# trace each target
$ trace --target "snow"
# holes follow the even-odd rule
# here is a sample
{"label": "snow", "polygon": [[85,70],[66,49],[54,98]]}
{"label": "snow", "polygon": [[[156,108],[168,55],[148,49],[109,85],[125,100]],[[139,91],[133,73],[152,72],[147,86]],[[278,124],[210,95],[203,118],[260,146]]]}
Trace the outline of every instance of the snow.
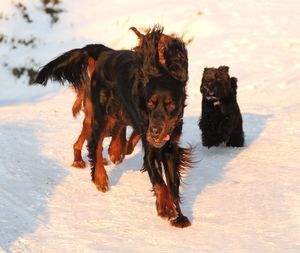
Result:
{"label": "snow", "polygon": [[[72,146],[81,128],[82,115],[77,119],[72,118],[71,109],[75,96],[72,90],[50,82],[47,87],[28,86],[26,77],[16,80],[5,67],[0,72],[0,252],[219,252],[276,252],[293,253],[300,252],[300,105],[299,98],[300,64],[299,1],[251,1],[247,0],[229,1],[190,0],[142,1],[114,0],[105,2],[96,0],[76,1],[63,1],[62,6],[65,11],[57,24],[49,25],[49,18],[41,13],[39,1],[23,1],[35,22],[26,24],[7,0],[0,3],[0,12],[14,17],[8,20],[0,19],[1,27],[6,34],[20,38],[34,36],[39,39],[35,48],[21,46],[14,51],[6,44],[0,44],[1,66],[7,61],[11,66],[30,63],[31,58],[35,59],[37,68],[65,51],[91,43],[103,43],[116,49],[133,47],[136,42],[135,35],[127,29],[132,26],[148,28],[157,23],[164,25],[166,34],[174,32],[188,40],[194,38],[189,47],[189,64],[188,105],[185,111],[182,145],[195,144],[194,156],[195,164],[185,176],[181,191],[183,213],[191,219],[193,226],[183,229],[174,228],[156,214],[155,203],[148,175],[139,171],[142,164],[142,150],[139,144],[132,155],[126,158],[122,164],[107,166],[110,183],[110,192],[99,193],[91,182],[89,169],[77,170],[70,166],[72,162]],[[203,67],[229,65],[231,74],[239,79],[238,100],[243,115],[246,144],[244,148],[227,148],[222,146],[209,149],[202,147],[197,123],[201,110],[201,96],[199,90]],[[105,148],[110,143],[107,138]]]}

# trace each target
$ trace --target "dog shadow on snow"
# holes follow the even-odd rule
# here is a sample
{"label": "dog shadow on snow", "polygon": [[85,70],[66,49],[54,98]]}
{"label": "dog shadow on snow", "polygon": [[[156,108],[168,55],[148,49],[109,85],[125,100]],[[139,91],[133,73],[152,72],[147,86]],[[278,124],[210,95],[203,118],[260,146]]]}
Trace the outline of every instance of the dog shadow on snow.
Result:
{"label": "dog shadow on snow", "polygon": [[[193,209],[198,197],[207,186],[215,184],[223,179],[226,167],[234,159],[242,152],[252,145],[264,130],[268,119],[272,117],[272,115],[262,115],[250,113],[245,113],[242,115],[243,119],[243,125],[245,136],[245,143],[244,147],[240,148],[225,147],[225,145],[221,145],[218,147],[207,148],[202,146],[201,136],[201,132],[198,127],[198,118],[194,117],[188,117],[184,119],[184,124],[183,133],[181,138],[182,142],[181,146],[185,147],[191,144],[194,148],[192,156],[193,164],[191,169],[187,173],[183,180],[181,192],[183,213],[189,217],[193,222]],[[114,186],[118,185],[119,181],[123,174],[128,171],[137,170],[136,168],[141,168],[142,164],[143,154],[140,141],[135,149],[134,154],[124,159],[121,166],[112,167],[108,172],[110,180],[110,186]]]}
{"label": "dog shadow on snow", "polygon": [[243,121],[243,126],[245,137],[245,142],[244,147],[240,148],[227,147],[223,145],[216,147],[207,148],[202,146],[201,133],[198,127],[198,118],[194,117],[185,118],[182,139],[182,146],[189,144],[194,147],[192,156],[193,164],[191,169],[186,174],[181,192],[183,213],[193,220],[193,208],[199,196],[206,187],[221,181],[224,177],[226,166],[242,152],[252,145],[255,141],[265,129],[267,120],[273,116],[271,115],[262,115],[250,113],[242,113]]}
{"label": "dog shadow on snow", "polygon": [[48,214],[48,201],[57,185],[66,177],[67,172],[63,166],[41,154],[41,150],[35,129],[30,127],[24,127],[11,123],[0,124],[0,198],[0,251],[9,252],[19,251],[19,243],[24,244],[18,240],[23,236],[32,233],[39,227],[48,224],[49,219]]}
{"label": "dog shadow on snow", "polygon": [[[139,141],[131,155],[125,157],[121,164],[117,165],[115,165],[109,160],[107,152],[104,155],[107,159],[109,161],[109,165],[111,165],[111,168],[106,168],[108,173],[109,181],[109,187],[112,187],[117,186],[121,178],[126,172],[133,171],[140,171],[142,168],[143,160],[143,156],[144,154],[142,148],[141,141]],[[107,139],[110,141],[106,142],[109,144],[111,139],[109,138]],[[108,148],[108,145],[106,145],[105,150],[109,149]]]}
{"label": "dog shadow on snow", "polygon": [[[188,117],[184,119],[184,124],[181,147],[192,145],[194,148],[192,156],[193,163],[192,168],[188,171],[183,180],[181,192],[183,213],[189,217],[193,222],[193,208],[199,196],[206,187],[222,181],[227,165],[241,153],[251,146],[264,130],[268,119],[272,117],[272,115],[262,115],[250,113],[245,113],[242,115],[243,119],[243,125],[245,136],[245,143],[244,147],[240,148],[225,147],[225,145],[221,145],[218,147],[207,148],[202,146],[201,136],[201,132],[198,127],[198,118],[194,117]],[[124,159],[124,160],[120,166],[114,166],[108,169],[108,175],[110,179],[110,187],[118,185],[122,175],[128,171],[138,171],[142,167],[143,154],[140,141],[132,155]]]}

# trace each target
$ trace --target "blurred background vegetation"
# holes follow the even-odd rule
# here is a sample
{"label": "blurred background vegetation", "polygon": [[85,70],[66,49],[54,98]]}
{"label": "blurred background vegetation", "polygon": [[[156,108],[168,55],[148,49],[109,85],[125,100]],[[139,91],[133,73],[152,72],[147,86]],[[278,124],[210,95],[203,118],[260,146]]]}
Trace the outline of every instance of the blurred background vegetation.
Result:
{"label": "blurred background vegetation", "polygon": [[[8,13],[5,13],[5,10],[0,10],[0,15],[1,27],[3,28],[9,23],[11,19],[22,18],[22,27],[28,27],[28,31],[32,30],[31,24],[35,22],[39,22],[39,20],[34,20],[32,14],[27,5],[29,2],[11,0],[10,5],[11,9],[13,10]],[[5,29],[0,29],[0,46],[6,47],[6,51],[17,51],[21,47],[29,47],[33,49],[37,47],[41,42],[42,44],[41,38],[37,38],[34,34],[34,30],[30,35],[22,35],[25,37],[20,37],[20,34],[9,34],[8,32],[2,31]],[[2,67],[10,72],[14,76],[18,79],[22,77],[28,78],[28,82],[31,84],[36,74],[37,68],[40,67],[40,63],[37,63],[35,59],[31,59],[25,63],[20,62],[16,63],[17,62],[12,63],[10,60],[5,61],[5,57],[1,57],[2,63],[1,62]],[[33,6],[34,10],[39,12],[48,17],[48,25],[55,26],[59,21],[60,15],[67,11],[61,7],[63,1],[59,0],[37,0],[31,7]]]}

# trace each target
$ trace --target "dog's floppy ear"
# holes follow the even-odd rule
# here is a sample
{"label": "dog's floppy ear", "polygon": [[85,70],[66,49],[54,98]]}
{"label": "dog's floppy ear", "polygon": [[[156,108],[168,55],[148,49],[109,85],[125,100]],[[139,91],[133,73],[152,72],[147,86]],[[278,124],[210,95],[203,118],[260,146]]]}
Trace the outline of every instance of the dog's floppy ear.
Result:
{"label": "dog's floppy ear", "polygon": [[166,62],[166,66],[167,70],[172,77],[177,80],[183,82],[187,82],[188,78],[188,57],[187,50],[184,43],[180,39],[176,38],[170,40],[167,44],[164,51],[164,57]]}
{"label": "dog's floppy ear", "polygon": [[143,42],[139,51],[141,57],[142,65],[142,69],[144,80],[144,84],[148,83],[149,79],[152,77],[158,76],[159,74],[159,68],[160,64],[159,61],[158,44],[161,36],[163,32],[163,27],[159,26],[160,25],[155,25],[152,30],[148,31],[144,36],[143,38]]}
{"label": "dog's floppy ear", "polygon": [[232,77],[230,78],[231,88],[235,95],[237,94],[237,86],[238,88],[237,83],[238,79],[236,77]]}

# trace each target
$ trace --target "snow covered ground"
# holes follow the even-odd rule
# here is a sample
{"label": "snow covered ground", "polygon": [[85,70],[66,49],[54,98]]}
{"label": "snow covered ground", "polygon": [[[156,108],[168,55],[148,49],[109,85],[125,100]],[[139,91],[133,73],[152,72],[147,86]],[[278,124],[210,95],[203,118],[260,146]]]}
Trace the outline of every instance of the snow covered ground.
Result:
{"label": "snow covered ground", "polygon": [[[13,51],[7,44],[0,44],[0,64],[26,64],[33,58],[39,67],[64,51],[90,43],[104,43],[116,49],[134,47],[136,40],[134,34],[128,31],[129,26],[148,27],[158,23],[163,24],[166,33],[174,32],[194,41],[188,46],[190,79],[188,86],[188,105],[185,111],[183,145],[190,143],[197,146],[194,152],[195,165],[187,174],[182,187],[183,213],[191,219],[193,225],[185,229],[174,228],[156,215],[155,204],[148,175],[139,171],[142,164],[142,153],[140,144],[121,165],[107,167],[111,189],[105,194],[98,192],[90,180],[90,169],[80,170],[72,168],[72,145],[80,131],[82,118],[74,120],[71,115],[71,109],[75,96],[71,89],[60,87],[49,82],[48,87],[28,87],[26,77],[16,80],[7,69],[1,67],[0,75],[0,252],[187,252],[254,252],[272,252],[293,253],[300,252],[300,83],[300,2],[294,0],[284,1],[272,0],[268,1],[230,0],[226,1],[192,0],[139,1],[119,0],[102,1],[92,0],[78,1],[64,1],[61,6],[66,10],[56,25],[49,25],[49,19],[39,11],[39,1],[24,1],[34,22],[27,25],[9,1],[0,1],[0,12],[13,16],[9,20],[1,19],[0,23],[4,33],[21,37],[35,36],[40,39],[34,48],[22,46]],[[230,65],[230,74],[239,78],[238,99],[243,116],[246,144],[244,148],[231,148],[219,147],[208,149],[202,147],[197,123],[201,110],[199,87],[204,66]]]}

